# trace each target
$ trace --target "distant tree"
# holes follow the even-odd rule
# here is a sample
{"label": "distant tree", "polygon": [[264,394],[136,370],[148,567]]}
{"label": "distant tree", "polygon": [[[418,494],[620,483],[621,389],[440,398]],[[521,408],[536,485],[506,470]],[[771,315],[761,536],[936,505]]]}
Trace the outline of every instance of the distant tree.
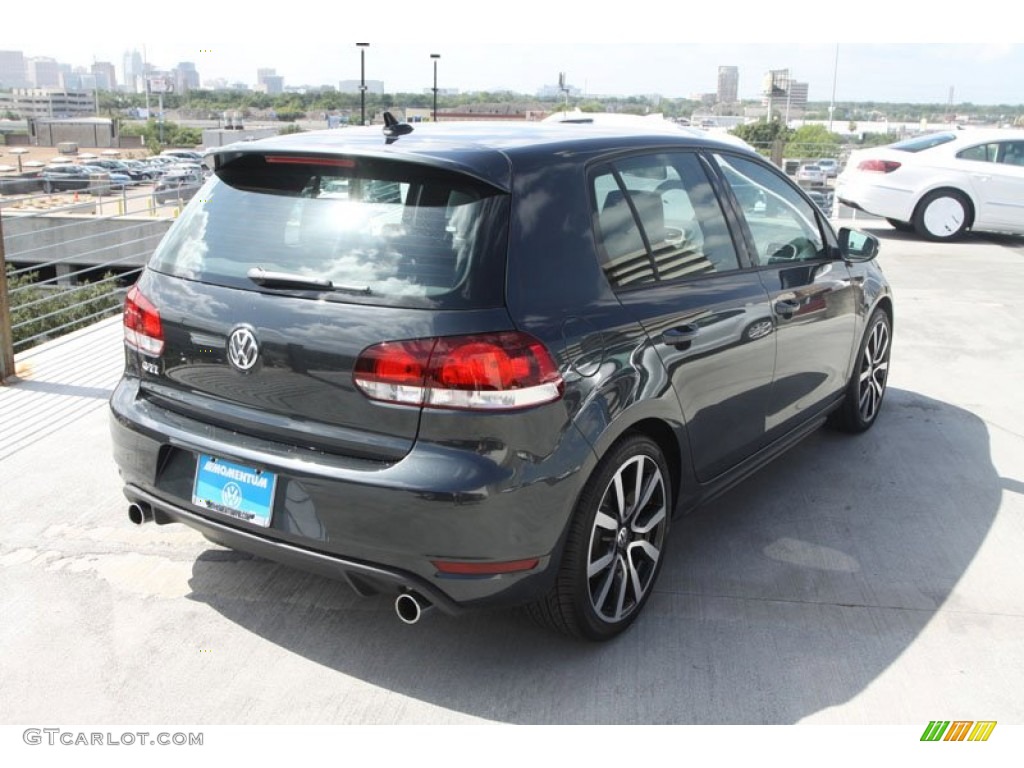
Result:
{"label": "distant tree", "polygon": [[298,124],[293,123],[283,127],[279,132],[279,135],[286,135],[298,133],[305,132],[305,129],[301,128]]}
{"label": "distant tree", "polygon": [[780,120],[776,118],[770,121],[760,121],[756,123],[741,125],[735,128],[730,132],[760,150],[768,150],[776,140],[788,141],[793,132]]}
{"label": "distant tree", "polygon": [[843,140],[839,135],[832,133],[823,125],[813,124],[815,125],[805,125],[793,132],[785,149],[785,156],[790,157],[838,157]]}

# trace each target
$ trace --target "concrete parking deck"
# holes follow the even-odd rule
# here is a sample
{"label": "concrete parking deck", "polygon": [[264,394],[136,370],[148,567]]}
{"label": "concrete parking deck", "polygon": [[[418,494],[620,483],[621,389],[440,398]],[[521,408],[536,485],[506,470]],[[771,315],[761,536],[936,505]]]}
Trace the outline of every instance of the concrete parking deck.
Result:
{"label": "concrete parking deck", "polygon": [[896,290],[895,344],[889,393],[876,428],[855,438],[822,431],[711,506],[675,524],[665,570],[645,615],[625,636],[605,645],[580,644],[537,629],[515,612],[489,611],[454,619],[432,614],[413,628],[398,623],[388,599],[358,599],[344,585],[218,548],[182,526],[130,526],[111,456],[105,402],[121,366],[120,330],[115,319],[19,357],[24,379],[0,392],[0,723],[456,723],[482,721],[528,723],[859,723],[925,725],[936,718],[1024,722],[1024,582],[1019,565],[1024,546],[1024,320],[1024,240],[980,237],[945,246],[924,243],[871,221],[858,222],[883,238],[882,262]]}

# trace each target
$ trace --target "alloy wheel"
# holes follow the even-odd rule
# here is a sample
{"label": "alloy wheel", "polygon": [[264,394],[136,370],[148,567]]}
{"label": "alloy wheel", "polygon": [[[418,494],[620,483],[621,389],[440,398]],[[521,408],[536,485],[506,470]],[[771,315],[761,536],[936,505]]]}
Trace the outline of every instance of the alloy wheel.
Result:
{"label": "alloy wheel", "polygon": [[660,467],[650,456],[639,454],[631,457],[621,465],[606,488],[595,516],[588,549],[586,578],[591,606],[599,620],[613,624],[623,621],[638,608],[652,585],[664,544],[668,521],[668,501],[665,482]]}
{"label": "alloy wheel", "polygon": [[876,416],[884,394],[889,364],[890,337],[887,322],[880,321],[875,323],[864,349],[860,369],[858,403],[861,419],[866,423],[870,423]]}

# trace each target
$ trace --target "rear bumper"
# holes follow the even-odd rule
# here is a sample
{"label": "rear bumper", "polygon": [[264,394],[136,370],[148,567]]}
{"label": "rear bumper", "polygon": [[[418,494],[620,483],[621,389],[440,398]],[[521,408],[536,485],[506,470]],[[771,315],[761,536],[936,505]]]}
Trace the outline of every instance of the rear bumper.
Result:
{"label": "rear bumper", "polygon": [[461,612],[460,606],[447,595],[422,578],[397,570],[383,568],[326,554],[279,541],[270,540],[204,517],[167,501],[132,485],[126,485],[123,490],[125,497],[131,502],[148,506],[153,512],[154,522],[158,524],[182,523],[200,532],[209,540],[222,546],[268,559],[302,570],[347,582],[352,589],[362,596],[384,593],[418,592],[446,613],[454,615]]}
{"label": "rear bumper", "polygon": [[[339,456],[251,437],[168,411],[139,396],[138,379],[124,378],[111,399],[111,431],[115,457],[129,500],[150,505],[157,523],[183,522],[217,543],[345,581],[361,593],[417,591],[451,613],[460,605],[527,602],[548,589],[554,580],[565,531],[581,487],[594,465],[592,449],[575,427],[558,428],[548,412],[513,415],[503,436],[500,422],[485,440],[462,440],[460,445],[419,440],[403,460],[378,462]],[[205,453],[276,473],[277,487],[270,527],[263,527],[191,504],[198,455]],[[466,576],[439,572],[435,560],[491,564],[536,559],[537,565],[528,571]],[[546,454],[538,455],[536,440],[527,446],[521,441],[542,431],[523,427],[535,418],[548,421],[551,434],[556,435]]]}
{"label": "rear bumper", "polygon": [[835,190],[835,199],[848,206],[872,215],[908,222],[913,218],[915,199],[912,191],[883,183],[884,175],[875,173],[873,181],[855,177],[840,177]]}

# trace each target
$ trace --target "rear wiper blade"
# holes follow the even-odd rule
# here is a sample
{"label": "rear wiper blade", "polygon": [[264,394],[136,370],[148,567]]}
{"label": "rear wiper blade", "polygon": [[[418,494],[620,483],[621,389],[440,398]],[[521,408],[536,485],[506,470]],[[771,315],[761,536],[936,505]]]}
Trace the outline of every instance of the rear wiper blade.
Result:
{"label": "rear wiper blade", "polygon": [[269,271],[261,267],[253,267],[247,271],[247,277],[260,286],[274,288],[288,288],[311,289],[351,292],[370,295],[371,291],[368,286],[349,285],[336,283],[328,279],[292,273]]}

